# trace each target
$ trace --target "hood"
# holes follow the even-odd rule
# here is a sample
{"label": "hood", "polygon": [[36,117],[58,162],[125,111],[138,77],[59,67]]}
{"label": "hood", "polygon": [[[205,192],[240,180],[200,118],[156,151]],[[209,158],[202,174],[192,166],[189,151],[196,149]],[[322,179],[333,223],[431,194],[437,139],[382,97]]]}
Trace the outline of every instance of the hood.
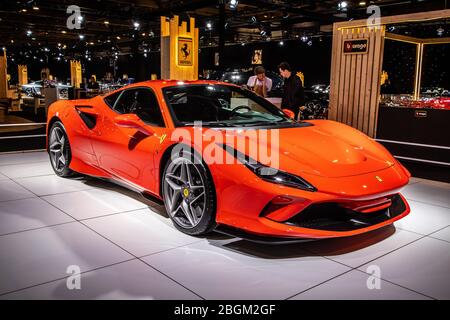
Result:
{"label": "hood", "polygon": [[[263,130],[255,130],[257,134],[249,134],[242,130],[231,130],[226,132],[229,138],[224,140],[230,146],[264,164],[274,167],[278,165],[279,169],[301,176],[303,174],[332,178],[353,176],[385,169],[393,165],[395,161],[388,151],[378,143],[354,128],[333,121],[323,120],[307,121],[314,125],[304,127],[273,129],[267,130],[268,150],[279,150],[273,157],[264,147],[265,144]],[[252,143],[258,144],[259,152],[250,152]],[[230,136],[234,138],[235,143],[228,143]],[[274,161],[268,164],[267,154]],[[271,144],[271,137],[275,138]],[[276,154],[280,155],[277,161]],[[275,139],[278,133],[279,139]]]}

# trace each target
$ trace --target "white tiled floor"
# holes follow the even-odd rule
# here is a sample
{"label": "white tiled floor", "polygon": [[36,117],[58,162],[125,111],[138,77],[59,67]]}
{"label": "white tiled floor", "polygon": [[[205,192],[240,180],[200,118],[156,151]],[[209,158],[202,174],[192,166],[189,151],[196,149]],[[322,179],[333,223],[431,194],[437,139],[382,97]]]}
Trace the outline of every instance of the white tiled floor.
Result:
{"label": "white tiled floor", "polygon": [[[184,235],[174,228],[160,205],[144,199],[135,193],[114,185],[90,178],[62,179],[52,174],[47,155],[43,152],[0,154],[0,299],[301,299],[450,299],[450,184],[414,178],[404,191],[412,210],[410,215],[391,226],[358,237],[277,246],[258,244],[215,234],[201,238]],[[77,277],[68,271],[69,266],[79,266],[81,290],[69,290],[67,284]],[[375,289],[369,289],[368,284],[378,283]]]}

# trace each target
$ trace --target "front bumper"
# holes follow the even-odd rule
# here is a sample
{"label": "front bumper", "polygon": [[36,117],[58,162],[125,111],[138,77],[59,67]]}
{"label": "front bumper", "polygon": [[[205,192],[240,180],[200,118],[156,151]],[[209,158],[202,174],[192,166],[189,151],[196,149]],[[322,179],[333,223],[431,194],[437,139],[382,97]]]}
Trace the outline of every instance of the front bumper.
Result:
{"label": "front bumper", "polygon": [[[399,192],[402,187],[408,183],[409,177],[405,171],[398,165],[373,173],[349,177],[328,179],[324,178],[316,179],[309,177],[304,177],[318,188],[318,192],[310,192],[263,181],[243,166],[236,165],[232,170],[219,170],[213,173],[218,203],[216,220],[218,224],[238,229],[247,234],[260,237],[272,237],[292,239],[316,239],[351,236],[371,231],[393,223],[410,213],[409,205]],[[389,199],[391,205],[378,208],[375,204],[374,209],[367,212],[358,212],[351,207],[364,207],[364,204],[376,203],[378,199]],[[293,200],[289,203],[269,208],[272,201],[280,196]],[[380,179],[374,179],[375,175]]]}

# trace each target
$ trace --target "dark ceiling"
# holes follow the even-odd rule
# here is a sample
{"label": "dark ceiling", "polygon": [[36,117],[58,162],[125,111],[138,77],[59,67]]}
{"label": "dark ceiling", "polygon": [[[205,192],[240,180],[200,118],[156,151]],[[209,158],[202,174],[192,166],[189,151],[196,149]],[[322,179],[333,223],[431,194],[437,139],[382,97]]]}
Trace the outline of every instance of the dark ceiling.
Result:
{"label": "dark ceiling", "polygon": [[[183,20],[193,17],[197,18],[196,25],[200,30],[201,46],[214,46],[220,43],[219,34],[225,45],[229,44],[260,41],[293,39],[305,36],[330,36],[332,22],[368,17],[366,7],[372,4],[380,6],[382,15],[389,15],[443,9],[447,8],[447,1],[409,0],[345,1],[347,5],[344,9],[338,5],[343,1],[323,1],[239,0],[236,8],[232,8],[230,0],[222,1],[186,0],[161,0],[157,1],[143,0],[130,1],[120,0],[101,1],[97,0],[40,0],[18,1],[2,0],[0,6],[0,45],[12,51],[38,47],[57,48],[66,55],[70,52],[81,52],[86,50],[100,54],[112,49],[121,53],[139,50],[157,51],[159,47],[160,22],[158,18],[162,15],[170,16],[176,14]],[[82,18],[80,29],[69,29],[66,24],[70,15],[67,11],[68,7],[75,4],[80,7]],[[224,21],[222,29],[220,21]]]}

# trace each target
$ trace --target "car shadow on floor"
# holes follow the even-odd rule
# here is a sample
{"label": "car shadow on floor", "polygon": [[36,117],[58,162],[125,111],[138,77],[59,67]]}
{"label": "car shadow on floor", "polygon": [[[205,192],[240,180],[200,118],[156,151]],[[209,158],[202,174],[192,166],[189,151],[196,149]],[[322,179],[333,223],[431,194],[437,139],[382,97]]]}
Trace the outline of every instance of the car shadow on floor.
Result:
{"label": "car shadow on floor", "polygon": [[336,256],[360,250],[364,248],[369,247],[386,239],[393,235],[396,229],[394,225],[390,225],[370,232],[354,236],[311,241],[305,242],[300,242],[289,244],[268,244],[260,243],[239,239],[235,241],[225,243],[214,239],[208,239],[211,245],[217,246],[225,249],[255,257],[266,259],[285,259],[316,256]]}
{"label": "car shadow on floor", "polygon": [[[388,225],[388,226],[369,232],[355,236],[300,242],[276,244],[254,242],[242,239],[217,232],[213,232],[205,236],[197,237],[200,239],[206,239],[211,245],[243,254],[266,259],[285,259],[312,256],[336,256],[356,251],[371,246],[388,238],[394,234],[396,229],[394,225]],[[159,199],[150,195],[143,195],[109,180],[87,177],[79,177],[84,183],[93,187],[101,188],[121,193],[145,204],[154,212],[165,218],[169,218],[163,202]]]}

